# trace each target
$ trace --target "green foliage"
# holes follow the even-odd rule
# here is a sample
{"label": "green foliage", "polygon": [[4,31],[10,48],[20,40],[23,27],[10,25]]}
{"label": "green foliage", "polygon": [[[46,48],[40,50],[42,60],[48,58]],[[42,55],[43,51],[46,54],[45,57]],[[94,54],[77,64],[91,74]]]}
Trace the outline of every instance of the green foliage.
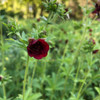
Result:
{"label": "green foliage", "polygon": [[[49,53],[48,53],[47,57],[40,60],[37,60],[33,58],[29,58],[29,70],[27,74],[26,81],[26,88],[24,100],[99,100],[100,90],[100,85],[99,87],[100,81],[100,51],[99,51],[95,54],[91,53],[96,49],[100,50],[100,37],[99,30],[100,23],[90,18],[88,18],[88,14],[91,12],[85,9],[84,13],[83,20],[77,21],[71,19],[69,20],[65,20],[63,15],[60,16],[63,17],[63,22],[59,23],[59,24],[55,21],[54,20],[59,16],[55,17],[53,17],[57,14],[53,12],[51,17],[51,12],[48,17],[42,17],[40,23],[35,20],[18,20],[18,22],[15,22],[15,20],[11,21],[7,24],[5,24],[2,18],[2,22],[8,29],[9,38],[3,35],[5,34],[1,34],[1,39],[0,37],[1,42],[0,47],[0,73],[3,77],[3,81],[0,81],[0,100],[5,100],[4,96],[5,97],[9,100],[23,100],[23,93],[22,87],[23,87],[25,70],[27,62],[27,52],[28,40],[29,38],[33,38],[37,39],[40,38],[44,38],[48,43],[50,47]],[[90,27],[93,31],[92,32],[92,36],[89,35],[89,31]],[[93,46],[94,42],[89,39],[92,38],[97,42]],[[55,5],[56,1],[57,0],[55,0],[51,2]],[[17,23],[22,23],[22,27],[21,28],[19,24]],[[24,31],[23,28],[26,28],[27,32]],[[2,28],[0,28],[0,32],[2,33]],[[59,4],[60,8],[57,9],[63,8]],[[62,9],[61,12],[63,12]],[[6,94],[5,92],[6,89]]]}

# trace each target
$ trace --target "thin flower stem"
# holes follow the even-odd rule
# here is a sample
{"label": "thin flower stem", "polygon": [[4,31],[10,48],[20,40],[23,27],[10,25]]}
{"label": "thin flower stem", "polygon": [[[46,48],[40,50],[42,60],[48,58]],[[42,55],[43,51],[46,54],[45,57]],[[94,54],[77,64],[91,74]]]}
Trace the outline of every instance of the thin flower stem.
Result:
{"label": "thin flower stem", "polygon": [[43,78],[44,80],[46,69],[46,61],[47,63],[46,58],[44,62],[43,74]]}
{"label": "thin flower stem", "polygon": [[70,72],[71,72],[73,67],[72,67],[74,64],[76,60],[79,53],[81,47],[85,38],[85,32],[84,32],[80,43],[75,53],[74,59],[70,67],[65,79],[64,89],[62,95],[62,99],[64,97],[66,88],[66,83],[70,74]]}
{"label": "thin flower stem", "polygon": [[86,83],[86,85],[82,91],[80,95],[81,96],[87,88],[92,82],[94,79],[99,78],[100,78],[100,75],[97,75],[91,79],[88,83],[87,85]]}
{"label": "thin flower stem", "polygon": [[0,34],[1,38],[1,44],[2,48],[1,46],[2,58],[2,70],[4,74],[4,65],[5,67],[4,60],[4,52],[3,48],[4,44],[2,32],[2,22],[0,20],[0,32],[1,36]]}
{"label": "thin flower stem", "polygon": [[37,65],[37,60],[35,63],[35,67],[34,65],[32,76],[31,81],[31,87],[32,89],[32,84],[34,77]]}
{"label": "thin flower stem", "polygon": [[87,78],[90,71],[89,69],[86,75],[82,84],[79,90],[78,95],[76,100],[79,100],[80,95],[83,87]]}
{"label": "thin flower stem", "polygon": [[55,13],[51,12],[50,13],[48,17],[48,22],[51,20],[54,14]]}
{"label": "thin flower stem", "polygon": [[4,82],[3,84],[3,88],[4,100],[6,100],[6,92]]}
{"label": "thin flower stem", "polygon": [[[66,52],[68,47],[68,44],[66,44],[62,57],[63,60],[65,57]],[[58,70],[57,74],[59,74],[60,71],[63,65],[63,63],[62,61]]]}
{"label": "thin flower stem", "polygon": [[24,100],[25,94],[26,82],[28,72],[29,64],[29,55],[27,58],[27,63],[25,71],[24,79],[23,90],[23,100]]}
{"label": "thin flower stem", "polygon": [[[75,80],[76,82],[77,79],[80,67],[81,64],[79,60],[79,66],[78,66],[76,75]],[[76,85],[76,83],[75,81],[74,87],[72,91],[72,93],[74,93]]]}
{"label": "thin flower stem", "polygon": [[53,99],[54,92],[53,89],[50,97],[50,100],[54,100]]}
{"label": "thin flower stem", "polygon": [[[82,91],[82,89],[90,71],[90,69],[88,71],[85,77],[78,93],[78,95],[76,100],[79,100],[79,98],[82,94],[84,91]],[[92,53],[91,53],[91,58],[90,59],[91,59],[91,61],[90,61],[89,66],[91,66],[92,65]],[[86,86],[84,89],[86,89],[91,82],[91,81]],[[82,91],[82,92],[81,91]]]}
{"label": "thin flower stem", "polygon": [[80,97],[91,83],[93,81],[91,80],[90,80],[86,85],[80,94]]}
{"label": "thin flower stem", "polygon": [[81,96],[87,88],[92,82],[94,79],[99,78],[100,78],[100,75],[96,75],[98,76],[93,77],[86,85],[82,91],[80,95]]}
{"label": "thin flower stem", "polygon": [[[72,63],[70,66],[69,70],[65,78],[64,90],[63,90],[61,98],[63,99],[64,95],[65,95],[66,85],[67,81],[71,71],[72,71],[73,66],[77,58],[81,48],[85,39],[86,30],[86,26],[84,26],[83,33],[82,38],[81,36],[81,41],[80,42],[74,55],[75,55]],[[84,16],[83,21],[83,23],[85,19],[86,20]],[[87,24],[87,21],[84,23]]]}
{"label": "thin flower stem", "polygon": [[[87,20],[88,15],[87,15],[85,16],[84,16],[83,20],[83,24],[85,21],[85,24],[83,25],[85,25],[83,29],[83,34],[80,42],[75,53],[74,59],[72,63],[66,76],[65,79],[64,89],[62,93],[61,99],[63,99],[64,95],[65,95],[66,85],[67,81],[71,71],[72,71],[73,66],[76,60],[82,45],[83,45],[83,43],[85,39],[86,30]],[[88,8],[88,4],[87,7],[85,8]],[[87,1],[88,3],[88,0]]]}
{"label": "thin flower stem", "polygon": [[[1,46],[2,59],[2,72],[4,75],[4,69],[5,65],[4,60],[5,56],[4,58],[4,52],[3,48],[4,44],[2,32],[2,21],[0,21],[0,32],[1,40],[1,44],[2,48]],[[3,84],[3,88],[4,100],[6,100],[6,91],[4,83]]]}
{"label": "thin flower stem", "polygon": [[[45,78],[46,70],[46,64],[47,60],[45,58],[44,63],[42,76],[41,88],[42,92],[43,93],[44,93],[44,91],[43,88],[44,90],[43,86]],[[43,99],[44,100],[45,100],[45,95],[43,94]]]}
{"label": "thin flower stem", "polygon": [[42,78],[43,80],[41,86],[43,89],[43,82],[45,77],[46,67],[46,62],[47,62],[45,58],[43,69]]}

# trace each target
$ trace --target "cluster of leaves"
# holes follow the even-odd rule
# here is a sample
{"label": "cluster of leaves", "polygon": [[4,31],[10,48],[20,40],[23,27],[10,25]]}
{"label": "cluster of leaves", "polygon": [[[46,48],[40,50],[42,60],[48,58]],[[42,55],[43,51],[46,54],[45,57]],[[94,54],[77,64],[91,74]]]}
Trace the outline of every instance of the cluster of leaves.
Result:
{"label": "cluster of leaves", "polygon": [[[55,13],[61,17],[62,17],[66,16],[70,11],[71,13],[71,10],[66,8],[65,8],[64,4],[57,3],[57,0],[49,0],[51,1],[47,0],[47,2],[43,2],[43,4],[46,9],[46,11],[50,12],[48,13]],[[55,15],[56,14],[54,14],[54,15]]]}

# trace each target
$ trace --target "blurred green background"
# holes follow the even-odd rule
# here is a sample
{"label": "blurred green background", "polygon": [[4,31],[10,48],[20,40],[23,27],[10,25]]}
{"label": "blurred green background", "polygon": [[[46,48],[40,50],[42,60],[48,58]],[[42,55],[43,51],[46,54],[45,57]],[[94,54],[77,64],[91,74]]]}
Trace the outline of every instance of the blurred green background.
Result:
{"label": "blurred green background", "polygon": [[[23,18],[27,19],[25,18],[40,18],[38,17],[45,15],[43,16],[47,16],[49,14],[45,12],[45,9],[42,4],[42,1],[46,1],[44,0],[0,0],[0,7],[1,15],[5,15],[5,14],[15,18],[21,18],[19,19]],[[81,7],[86,5],[87,0],[57,0],[58,3],[62,3],[65,4],[66,7],[72,9],[71,17],[75,19],[81,19],[82,17],[82,11]],[[88,4],[89,6],[93,6],[93,2],[97,1],[95,0],[88,0]]]}

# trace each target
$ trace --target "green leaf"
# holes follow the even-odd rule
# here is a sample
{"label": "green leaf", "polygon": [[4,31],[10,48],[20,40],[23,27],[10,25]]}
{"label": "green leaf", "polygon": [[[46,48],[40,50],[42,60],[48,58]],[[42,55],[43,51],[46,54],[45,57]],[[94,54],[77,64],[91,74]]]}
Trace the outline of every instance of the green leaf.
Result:
{"label": "green leaf", "polygon": [[22,38],[19,32],[14,33],[20,38]]}
{"label": "green leaf", "polygon": [[26,40],[26,36],[24,30],[22,33],[22,39],[25,40]]}
{"label": "green leaf", "polygon": [[99,95],[100,95],[100,88],[96,87],[95,88]]}
{"label": "green leaf", "polygon": [[100,95],[95,98],[92,100],[100,100]]}
{"label": "green leaf", "polygon": [[31,38],[32,37],[36,39],[38,39],[38,32],[34,27],[31,34],[32,34]]}
{"label": "green leaf", "polygon": [[26,91],[25,96],[25,100],[27,100],[29,96],[32,92],[32,89],[30,88]]}
{"label": "green leaf", "polygon": [[39,98],[43,95],[40,93],[35,93],[33,94],[26,99],[28,100],[39,100]]}

